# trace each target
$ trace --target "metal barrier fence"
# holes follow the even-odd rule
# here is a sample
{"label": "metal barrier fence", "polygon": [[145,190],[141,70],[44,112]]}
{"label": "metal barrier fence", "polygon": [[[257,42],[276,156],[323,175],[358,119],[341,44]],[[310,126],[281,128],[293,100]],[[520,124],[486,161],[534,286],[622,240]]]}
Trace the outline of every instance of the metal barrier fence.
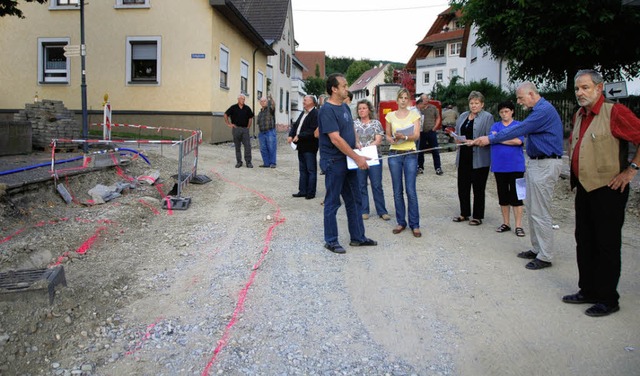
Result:
{"label": "metal barrier fence", "polygon": [[198,145],[202,142],[201,132],[196,132],[186,139],[181,141],[178,145],[179,149],[178,156],[178,174],[174,176],[177,182],[172,190],[163,200],[163,209],[187,209],[192,199],[182,196],[182,192],[185,186],[189,183],[203,184],[212,181],[206,175],[197,175],[198,149]]}
{"label": "metal barrier fence", "polygon": [[[206,176],[197,174],[198,152],[199,145],[202,141],[202,132],[173,128],[171,129],[191,133],[186,139],[174,140],[129,140],[121,139],[117,140],[93,139],[51,139],[51,174],[57,189],[66,201],[70,202],[71,198],[64,186],[58,183],[58,176],[56,157],[56,144],[60,142],[87,145],[107,145],[109,150],[100,150],[85,154],[81,170],[89,167],[89,160],[94,160],[94,167],[117,165],[119,163],[113,154],[124,152],[130,152],[141,155],[148,164],[149,162],[139,150],[129,148],[119,147],[119,144],[130,145],[137,145],[139,149],[141,145],[170,145],[179,149],[178,158],[177,174],[172,176],[176,181],[173,188],[162,198],[162,208],[169,209],[186,210],[192,200],[182,196],[185,187],[188,183],[203,184],[212,180]],[[99,155],[106,155],[107,164],[96,165]],[[137,125],[127,125],[120,124],[116,126],[129,126],[160,130],[162,128]],[[154,183],[155,179],[149,183]]]}

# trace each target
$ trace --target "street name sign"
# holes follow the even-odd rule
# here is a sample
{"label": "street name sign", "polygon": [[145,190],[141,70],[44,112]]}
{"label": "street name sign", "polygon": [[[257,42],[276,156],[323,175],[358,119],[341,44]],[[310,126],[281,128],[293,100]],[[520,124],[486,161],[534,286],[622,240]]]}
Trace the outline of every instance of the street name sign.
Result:
{"label": "street name sign", "polygon": [[67,45],[63,47],[65,57],[70,57],[79,56],[80,54],[80,46],[78,45]]}

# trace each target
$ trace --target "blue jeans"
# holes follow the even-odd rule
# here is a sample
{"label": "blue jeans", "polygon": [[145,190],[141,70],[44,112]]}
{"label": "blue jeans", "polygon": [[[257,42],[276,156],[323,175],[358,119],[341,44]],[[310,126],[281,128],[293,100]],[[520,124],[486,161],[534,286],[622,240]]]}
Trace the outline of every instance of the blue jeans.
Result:
{"label": "blue jeans", "polygon": [[340,196],[344,202],[347,215],[349,233],[351,242],[361,242],[366,240],[363,220],[361,214],[359,213],[361,205],[361,196],[359,190],[357,172],[354,170],[348,170],[345,157],[331,159],[321,159],[320,165],[325,174],[325,185],[326,191],[324,203],[324,237],[326,243],[332,245],[339,244],[338,237],[338,227],[336,217],[337,211],[341,205]]}
{"label": "blue jeans", "polygon": [[401,226],[407,226],[404,196],[405,189],[403,186],[403,174],[404,176],[404,183],[406,189],[408,212],[408,224],[411,229],[416,229],[420,227],[419,222],[419,211],[416,187],[417,169],[417,154],[398,154],[394,151],[389,151],[390,157],[388,161],[392,180],[393,192],[396,215],[397,224]]}
{"label": "blue jeans", "polygon": [[299,184],[298,193],[304,194],[308,196],[316,196],[317,176],[317,168],[316,153],[310,152],[302,152],[298,151],[299,171]]}
{"label": "blue jeans", "polygon": [[382,184],[382,172],[383,166],[381,162],[379,165],[370,166],[368,170],[357,170],[360,188],[360,192],[362,197],[362,205],[361,214],[370,214],[369,198],[368,191],[368,178],[371,183],[371,189],[377,214],[378,216],[382,216],[384,214],[388,214],[387,210],[385,206],[385,202]]}
{"label": "blue jeans", "polygon": [[270,130],[259,133],[258,138],[259,138],[260,150],[264,165],[269,166],[276,165],[277,138],[277,134],[275,128]]}

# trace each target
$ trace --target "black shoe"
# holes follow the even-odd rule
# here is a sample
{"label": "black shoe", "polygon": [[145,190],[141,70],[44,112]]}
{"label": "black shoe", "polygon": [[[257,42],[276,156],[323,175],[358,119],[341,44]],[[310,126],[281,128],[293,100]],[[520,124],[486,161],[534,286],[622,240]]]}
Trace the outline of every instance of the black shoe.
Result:
{"label": "black shoe", "polygon": [[276,164],[272,164],[271,166],[270,164],[270,168],[275,169],[277,167]]}
{"label": "black shoe", "polygon": [[335,244],[331,245],[327,243],[324,247],[334,253],[341,254],[347,253],[346,252],[346,250],[339,244]]}
{"label": "black shoe", "polygon": [[313,195],[306,195],[305,199],[309,200],[312,199],[313,199],[317,196]]}
{"label": "black shoe", "polygon": [[322,170],[320,170],[319,175],[325,175],[325,172]]}
{"label": "black shoe", "polygon": [[616,312],[620,310],[619,305],[611,306],[606,305],[602,303],[597,303],[585,311],[585,314],[592,317],[600,317],[609,315]]}
{"label": "black shoe", "polygon": [[437,168],[436,171],[436,175],[443,175],[443,170],[441,168]]}
{"label": "black shoe", "polygon": [[536,259],[537,255],[537,254],[530,250],[529,250],[525,252],[521,252],[517,254],[517,257],[525,259]]}
{"label": "black shoe", "polygon": [[587,298],[579,292],[571,295],[567,295],[562,297],[562,302],[572,304],[582,304],[586,303],[595,304],[596,302],[595,300]]}
{"label": "black shoe", "polygon": [[422,168],[418,168],[417,173],[418,174],[422,174],[424,173],[424,169]]}
{"label": "black shoe", "polygon": [[371,239],[367,238],[365,240],[360,242],[356,241],[353,241],[348,244],[351,246],[357,247],[362,246],[376,246],[377,244],[377,242]]}
{"label": "black shoe", "polygon": [[242,165],[242,162],[237,162],[235,166],[235,168],[239,168],[242,167],[243,163]]}
{"label": "black shoe", "polygon": [[263,165],[259,165],[260,168],[268,168],[271,166],[267,165],[261,164]]}
{"label": "black shoe", "polygon": [[254,166],[253,167],[252,163],[248,162],[246,165],[247,168],[253,168]]}
{"label": "black shoe", "polygon": [[551,262],[549,262],[543,261],[537,258],[535,258],[535,259],[525,265],[526,268],[530,270],[537,270],[553,266]]}
{"label": "black shoe", "polygon": [[300,197],[305,197],[308,196],[304,193],[296,193],[291,195],[293,196],[291,197],[302,198]]}

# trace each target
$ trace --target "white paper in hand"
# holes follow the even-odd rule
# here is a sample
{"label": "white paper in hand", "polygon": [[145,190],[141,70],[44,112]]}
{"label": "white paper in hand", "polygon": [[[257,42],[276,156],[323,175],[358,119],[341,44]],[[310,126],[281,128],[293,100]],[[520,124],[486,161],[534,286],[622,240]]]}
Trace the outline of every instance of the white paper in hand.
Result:
{"label": "white paper in hand", "polygon": [[297,150],[297,144],[293,142],[291,142],[290,145],[291,147],[294,151]]}
{"label": "white paper in hand", "polygon": [[461,136],[459,135],[454,132],[451,132],[450,135],[456,140],[460,142],[464,142],[468,139],[465,138],[467,137],[463,135]]}
{"label": "white paper in hand", "polygon": [[516,185],[517,199],[522,200],[526,199],[526,182],[525,178],[519,178],[515,180]]}
{"label": "white paper in hand", "polygon": [[[354,149],[354,152],[359,155],[367,157],[372,159],[367,160],[367,163],[369,166],[378,165],[380,164],[380,160],[378,158],[378,154],[376,145],[372,145],[359,149]],[[353,159],[347,156],[347,165],[349,170],[358,169],[357,165]]]}

